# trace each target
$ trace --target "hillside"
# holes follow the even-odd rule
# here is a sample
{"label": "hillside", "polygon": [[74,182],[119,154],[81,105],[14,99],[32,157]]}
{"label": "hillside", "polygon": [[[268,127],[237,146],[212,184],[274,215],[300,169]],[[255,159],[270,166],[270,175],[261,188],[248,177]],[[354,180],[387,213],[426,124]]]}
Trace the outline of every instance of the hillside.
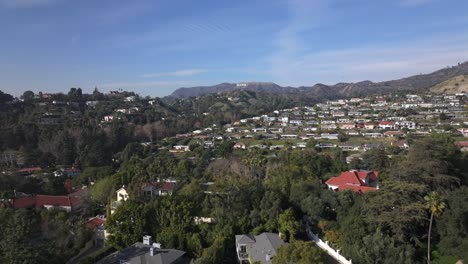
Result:
{"label": "hillside", "polygon": [[468,93],[468,75],[461,75],[452,78],[448,80],[436,85],[429,90],[432,92],[438,94],[444,94],[442,93],[449,94],[461,93],[463,92]]}
{"label": "hillside", "polygon": [[245,90],[259,92],[285,93],[298,92],[298,89],[290,87],[282,87],[274,83],[268,82],[246,82],[237,84],[235,83],[222,83],[217,85],[209,86],[204,86],[185,88],[180,88],[174,91],[169,97],[180,99],[195,96],[200,96],[213,93],[220,93],[227,92],[235,90]]}
{"label": "hillside", "polygon": [[452,78],[462,75],[468,75],[468,61],[455,66],[446,68],[427,74],[421,74],[400,79],[380,82],[365,81],[354,83],[340,83],[333,85],[317,84],[310,86],[296,88],[292,87],[283,87],[273,83],[251,82],[235,84],[236,83],[224,83],[212,86],[203,86],[188,88],[180,88],[176,90],[166,98],[179,99],[195,96],[199,96],[214,93],[221,93],[236,90],[246,90],[258,92],[264,92],[286,94],[300,94],[300,96],[330,98],[360,96],[383,94],[398,91],[418,92],[419,91],[428,91],[433,87]]}

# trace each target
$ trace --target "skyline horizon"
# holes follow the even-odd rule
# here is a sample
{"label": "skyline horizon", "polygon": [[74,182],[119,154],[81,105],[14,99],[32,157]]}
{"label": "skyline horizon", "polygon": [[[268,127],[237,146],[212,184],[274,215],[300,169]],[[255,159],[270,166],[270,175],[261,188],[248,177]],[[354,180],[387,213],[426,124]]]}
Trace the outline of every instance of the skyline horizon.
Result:
{"label": "skyline horizon", "polygon": [[[375,83],[397,80],[419,75],[426,75],[446,68],[453,67],[461,64],[468,63],[468,60],[464,60],[450,65],[446,65],[427,72],[421,72],[418,74],[401,76],[395,79],[373,80],[369,78],[360,80],[336,82],[332,83],[316,82],[312,84],[308,85],[301,85],[297,86],[280,84],[276,82],[272,81],[259,81],[253,80],[245,81],[226,81],[209,84],[196,85],[176,87],[171,90],[169,90],[167,94],[161,95],[142,94],[138,92],[138,88],[133,89],[129,87],[119,87],[117,86],[113,88],[104,87],[104,89],[97,85],[92,85],[85,87],[75,86],[71,86],[62,90],[56,91],[52,91],[32,89],[26,89],[22,90],[17,93],[13,93],[7,92],[15,97],[19,98],[26,91],[32,91],[36,94],[43,93],[62,93],[66,94],[71,88],[81,88],[84,94],[85,93],[91,94],[96,87],[100,92],[107,93],[111,91],[116,91],[121,90],[129,92],[134,92],[138,95],[142,97],[157,97],[161,98],[169,96],[177,90],[180,89],[188,89],[196,87],[209,87],[214,86],[225,83],[229,84],[258,83],[269,83],[278,85],[282,87],[298,88],[305,87],[310,87],[321,84],[329,86],[333,86],[342,83],[356,83],[368,81]],[[6,92],[7,91],[0,88],[0,91]]]}

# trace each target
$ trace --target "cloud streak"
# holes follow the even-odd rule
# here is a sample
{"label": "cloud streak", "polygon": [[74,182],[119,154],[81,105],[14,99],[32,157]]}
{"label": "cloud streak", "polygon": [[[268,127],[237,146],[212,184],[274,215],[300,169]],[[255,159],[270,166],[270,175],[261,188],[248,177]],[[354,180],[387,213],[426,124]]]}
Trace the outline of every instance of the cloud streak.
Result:
{"label": "cloud streak", "polygon": [[144,74],[140,77],[149,78],[170,77],[185,77],[192,76],[207,72],[207,70],[203,69],[185,69],[181,70],[174,71],[168,72],[162,72],[146,74]]}

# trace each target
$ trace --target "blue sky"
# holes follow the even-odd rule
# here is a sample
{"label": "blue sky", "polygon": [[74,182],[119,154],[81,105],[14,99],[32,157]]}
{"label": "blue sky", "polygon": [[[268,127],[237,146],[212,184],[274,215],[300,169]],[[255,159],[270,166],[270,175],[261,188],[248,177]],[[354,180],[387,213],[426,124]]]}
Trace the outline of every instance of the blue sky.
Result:
{"label": "blue sky", "polygon": [[468,0],[251,0],[247,1],[207,0],[166,0],[162,1],[128,0],[0,0],[0,90],[17,95],[26,90],[49,92],[68,91],[70,87],[80,87],[91,92],[96,85],[102,92],[120,88],[135,91],[142,95],[162,96],[170,94],[175,88],[203,85],[211,85],[223,82],[270,81],[281,85],[306,86],[318,83],[330,84],[365,80],[382,81],[427,72],[468,60]]}

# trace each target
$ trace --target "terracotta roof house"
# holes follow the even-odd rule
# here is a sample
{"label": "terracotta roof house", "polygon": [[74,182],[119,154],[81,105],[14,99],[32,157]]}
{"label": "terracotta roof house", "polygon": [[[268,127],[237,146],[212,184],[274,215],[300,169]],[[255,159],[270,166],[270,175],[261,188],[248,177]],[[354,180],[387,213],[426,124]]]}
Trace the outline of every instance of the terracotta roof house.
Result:
{"label": "terracotta roof house", "polygon": [[49,210],[54,208],[58,208],[66,210],[67,212],[71,212],[80,206],[81,202],[79,198],[72,196],[58,196],[40,195],[36,195],[38,196],[18,197],[11,200],[11,207],[16,209],[25,208],[45,208]]}
{"label": "terracotta roof house", "polygon": [[378,171],[371,171],[349,170],[351,171],[342,172],[338,177],[333,177],[326,181],[328,188],[334,191],[345,190],[352,190],[357,193],[364,193],[369,191],[373,191],[378,189]]}

